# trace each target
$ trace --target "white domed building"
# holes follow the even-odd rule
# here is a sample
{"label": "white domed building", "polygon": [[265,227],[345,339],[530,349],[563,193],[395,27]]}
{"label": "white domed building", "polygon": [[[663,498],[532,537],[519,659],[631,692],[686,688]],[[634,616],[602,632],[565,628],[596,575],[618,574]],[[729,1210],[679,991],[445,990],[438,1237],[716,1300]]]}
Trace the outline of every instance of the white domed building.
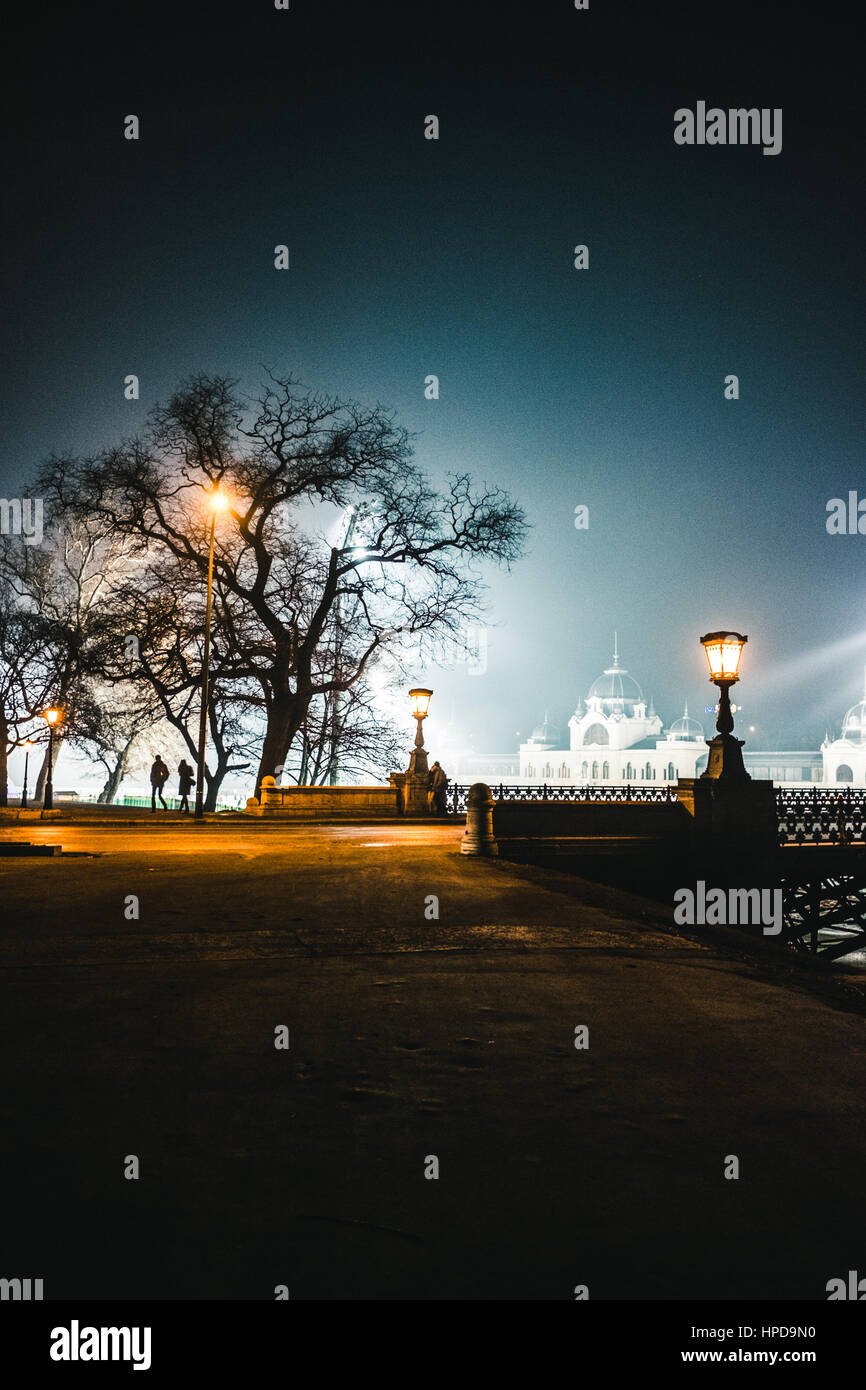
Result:
{"label": "white domed building", "polygon": [[863,787],[866,783],[866,688],[864,688],[864,697],[847,711],[843,719],[840,737],[831,740],[828,736],[822,744],[821,749],[823,764],[823,784],[829,786],[848,784]]}
{"label": "white domed building", "polygon": [[612,664],[597,678],[569,721],[569,748],[562,748],[557,729],[546,719],[520,748],[520,778],[527,782],[615,785],[647,783],[668,784],[680,777],[694,777],[706,768],[707,748],[703,727],[688,715],[688,710],[665,731],[651,701],[648,706],[639,684],[621,664],[616,639]]}
{"label": "white domed building", "polygon": [[[494,787],[498,784],[573,786],[668,785],[703,774],[707,765],[707,740],[714,732],[689,715],[688,708],[666,728],[637,681],[621,663],[615,637],[613,661],[594,682],[568,722],[568,737],[546,716],[515,754],[476,754],[457,763],[456,781],[484,780]],[[773,781],[777,787],[830,787],[847,784],[866,788],[866,689],[862,700],[846,712],[839,738],[827,738],[819,751],[753,749],[745,731],[738,735],[747,739],[743,752],[745,769],[753,779]],[[707,707],[712,725],[716,719]]]}

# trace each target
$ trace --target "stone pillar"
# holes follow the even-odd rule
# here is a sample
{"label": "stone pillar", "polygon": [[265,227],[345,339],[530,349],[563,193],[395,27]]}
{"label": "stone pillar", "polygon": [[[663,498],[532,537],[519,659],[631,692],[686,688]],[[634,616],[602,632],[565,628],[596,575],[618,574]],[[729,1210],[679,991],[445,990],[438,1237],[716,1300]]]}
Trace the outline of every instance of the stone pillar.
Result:
{"label": "stone pillar", "polygon": [[389,774],[390,785],[396,787],[398,792],[398,813],[406,816],[419,817],[432,815],[428,797],[429,789],[429,772],[419,773],[411,771]]}
{"label": "stone pillar", "polygon": [[493,857],[498,855],[498,845],[493,835],[492,812],[495,803],[488,786],[482,783],[476,783],[469,788],[465,831],[461,843],[461,854]]}
{"label": "stone pillar", "polygon": [[676,791],[677,797],[692,816],[691,855],[693,869],[701,877],[711,877],[716,884],[744,887],[766,885],[774,878],[778,860],[778,825],[774,784],[770,781],[702,777],[678,780]]}
{"label": "stone pillar", "polygon": [[262,813],[279,809],[282,803],[282,797],[273,776],[264,776],[261,782],[259,799]]}

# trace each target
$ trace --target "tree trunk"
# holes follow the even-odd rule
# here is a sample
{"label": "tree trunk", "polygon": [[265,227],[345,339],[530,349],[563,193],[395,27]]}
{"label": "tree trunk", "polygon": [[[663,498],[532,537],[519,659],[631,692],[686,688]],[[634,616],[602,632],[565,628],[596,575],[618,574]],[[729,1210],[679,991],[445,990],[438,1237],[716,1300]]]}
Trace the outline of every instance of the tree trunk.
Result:
{"label": "tree trunk", "polygon": [[[48,765],[48,747],[47,744],[33,794],[35,803],[42,803]],[[62,739],[55,735],[53,742],[52,775],[56,766],[60,750]]]}
{"label": "tree trunk", "polygon": [[97,799],[98,804],[112,804],[124,776],[129,745],[116,756],[115,765],[109,774]]}
{"label": "tree trunk", "polygon": [[226,773],[227,759],[218,758],[216,769],[212,774],[205,764],[205,795],[203,806],[204,812],[215,812],[219,790]]}
{"label": "tree trunk", "polygon": [[275,699],[269,711],[267,727],[256,782],[255,796],[259,795],[262,779],[266,776],[276,776],[275,768],[284,763],[291,744],[303,721],[306,710],[302,698],[295,694]]}
{"label": "tree trunk", "polygon": [[4,713],[0,710],[0,807],[8,807],[8,722]]}

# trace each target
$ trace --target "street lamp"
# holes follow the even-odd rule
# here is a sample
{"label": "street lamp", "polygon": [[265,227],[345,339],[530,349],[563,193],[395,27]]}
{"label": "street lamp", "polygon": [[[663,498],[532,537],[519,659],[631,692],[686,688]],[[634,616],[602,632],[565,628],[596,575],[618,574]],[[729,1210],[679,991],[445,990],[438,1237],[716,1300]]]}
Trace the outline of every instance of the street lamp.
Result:
{"label": "street lamp", "polygon": [[197,773],[194,818],[200,821],[203,817],[205,751],[209,688],[209,661],[212,602],[215,525],[217,515],[228,510],[231,501],[226,493],[222,492],[218,485],[206,493],[206,505],[210,512],[206,612],[201,682],[202,686],[197,755]]}
{"label": "street lamp", "polygon": [[22,793],[20,804],[20,809],[27,809],[28,774],[29,754],[34,746],[33,742],[27,738],[22,745],[25,751],[25,756],[24,775]]}
{"label": "street lamp", "polygon": [[[342,710],[342,692],[336,689],[333,693],[330,739],[330,754],[329,785],[336,786],[339,780],[339,762]],[[345,529],[340,550],[345,551],[363,552],[363,547],[351,547],[351,542],[356,526],[367,518],[366,505],[352,503],[347,508],[345,518]],[[334,602],[335,642],[335,658],[334,663],[335,679],[341,679],[342,671],[343,630],[342,595],[339,587]]]}
{"label": "street lamp", "polygon": [[49,732],[47,772],[43,796],[42,812],[53,810],[53,753],[54,731],[61,718],[61,711],[56,708],[49,708],[41,712],[41,716],[47,723]]}
{"label": "street lamp", "polygon": [[710,633],[699,639],[706,652],[710,672],[709,679],[718,687],[720,694],[716,724],[717,736],[707,741],[709,749],[708,764],[702,778],[734,780],[751,780],[744,766],[742,752],[743,741],[733,737],[733,718],[729,696],[730,687],[737,682],[742,649],[748,639],[744,634],[722,631]]}
{"label": "street lamp", "polygon": [[412,713],[417,722],[416,734],[408,770],[409,774],[427,775],[429,771],[427,760],[427,753],[423,746],[423,720],[427,717],[432,690],[424,688],[415,688],[409,691]]}

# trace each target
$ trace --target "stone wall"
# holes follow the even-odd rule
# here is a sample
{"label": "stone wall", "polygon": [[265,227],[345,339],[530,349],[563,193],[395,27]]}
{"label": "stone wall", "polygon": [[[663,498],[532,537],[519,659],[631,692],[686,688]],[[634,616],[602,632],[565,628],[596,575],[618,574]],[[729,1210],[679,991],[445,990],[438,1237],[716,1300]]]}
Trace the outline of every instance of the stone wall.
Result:
{"label": "stone wall", "polygon": [[259,799],[249,798],[244,814],[265,818],[325,820],[395,818],[399,815],[398,790],[393,786],[336,786],[301,787],[290,785],[277,787],[273,777],[263,778]]}

